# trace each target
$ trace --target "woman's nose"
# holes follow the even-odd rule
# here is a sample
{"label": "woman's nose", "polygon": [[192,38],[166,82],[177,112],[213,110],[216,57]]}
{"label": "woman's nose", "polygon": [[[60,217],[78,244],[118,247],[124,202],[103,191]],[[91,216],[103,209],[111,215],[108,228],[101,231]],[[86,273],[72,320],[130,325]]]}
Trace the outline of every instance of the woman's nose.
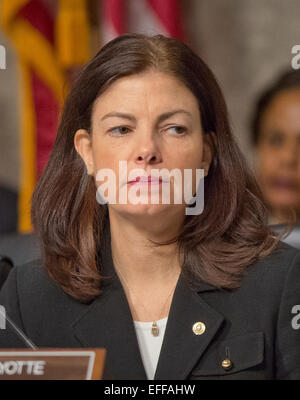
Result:
{"label": "woman's nose", "polygon": [[139,164],[139,162],[144,162],[148,164],[151,164],[156,163],[158,158],[156,154],[151,152],[144,152],[139,154],[136,160]]}
{"label": "woman's nose", "polygon": [[137,164],[156,164],[161,162],[162,160],[162,155],[160,149],[160,147],[156,139],[149,135],[148,137],[144,137],[143,140],[140,140],[137,146],[135,160]]}
{"label": "woman's nose", "polygon": [[282,148],[280,154],[280,161],[282,166],[287,166],[296,167],[299,162],[299,148],[297,148],[297,144],[293,142],[289,142],[291,143],[286,143]]}

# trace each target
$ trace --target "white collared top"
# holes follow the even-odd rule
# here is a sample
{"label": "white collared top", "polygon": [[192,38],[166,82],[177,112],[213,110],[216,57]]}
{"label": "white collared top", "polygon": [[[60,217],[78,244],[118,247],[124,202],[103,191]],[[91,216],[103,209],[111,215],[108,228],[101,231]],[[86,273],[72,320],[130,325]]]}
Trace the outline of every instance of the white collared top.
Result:
{"label": "white collared top", "polygon": [[134,321],[135,328],[136,332],[141,355],[142,359],[145,369],[148,380],[153,380],[155,373],[160,353],[163,340],[168,317],[156,321],[159,331],[159,336],[154,336],[151,334],[152,322],[146,322]]}

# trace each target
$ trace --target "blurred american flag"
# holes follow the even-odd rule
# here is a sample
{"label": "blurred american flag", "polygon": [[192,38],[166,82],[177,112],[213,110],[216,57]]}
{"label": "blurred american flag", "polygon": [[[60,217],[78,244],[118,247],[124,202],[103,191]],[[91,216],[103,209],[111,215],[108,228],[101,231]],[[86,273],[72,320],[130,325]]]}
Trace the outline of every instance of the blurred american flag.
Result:
{"label": "blurred american flag", "polygon": [[160,33],[166,36],[184,40],[181,4],[180,0],[100,0],[101,12],[101,22],[100,26],[101,32],[101,43],[104,44],[116,37],[122,34],[130,32],[141,33],[152,35]]}

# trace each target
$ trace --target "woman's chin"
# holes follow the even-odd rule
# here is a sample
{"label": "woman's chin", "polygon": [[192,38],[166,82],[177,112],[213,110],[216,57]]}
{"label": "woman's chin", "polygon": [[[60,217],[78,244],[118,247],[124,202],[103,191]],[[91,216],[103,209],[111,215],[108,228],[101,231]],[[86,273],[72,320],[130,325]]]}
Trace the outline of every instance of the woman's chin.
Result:
{"label": "woman's chin", "polygon": [[295,201],[297,200],[288,196],[286,196],[282,195],[284,196],[279,196],[275,198],[274,197],[269,200],[269,204],[271,204],[272,208],[282,210],[287,210],[291,208],[296,210],[299,209],[299,201]]}
{"label": "woman's chin", "polygon": [[163,223],[164,218],[168,218],[168,216],[177,216],[184,215],[184,207],[181,205],[175,204],[177,205],[171,204],[116,204],[114,205],[109,205],[109,209],[116,213],[129,216],[127,217],[145,218],[149,217],[153,218],[157,217],[161,218],[161,223]]}

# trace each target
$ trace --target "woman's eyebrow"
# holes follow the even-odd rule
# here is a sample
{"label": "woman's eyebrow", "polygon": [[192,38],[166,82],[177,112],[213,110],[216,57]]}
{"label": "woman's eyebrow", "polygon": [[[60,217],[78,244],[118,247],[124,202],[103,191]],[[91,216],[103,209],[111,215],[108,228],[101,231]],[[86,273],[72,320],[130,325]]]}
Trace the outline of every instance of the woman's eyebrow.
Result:
{"label": "woman's eyebrow", "polygon": [[[157,122],[158,124],[167,119],[175,114],[179,113],[183,113],[187,115],[192,118],[192,114],[189,112],[183,109],[178,109],[180,110],[175,110],[167,112],[162,114],[157,117]],[[114,112],[114,111],[107,114],[101,118],[101,121],[111,117],[117,117],[127,119],[133,122],[136,122],[136,118],[131,114],[128,114],[120,112]]]}

